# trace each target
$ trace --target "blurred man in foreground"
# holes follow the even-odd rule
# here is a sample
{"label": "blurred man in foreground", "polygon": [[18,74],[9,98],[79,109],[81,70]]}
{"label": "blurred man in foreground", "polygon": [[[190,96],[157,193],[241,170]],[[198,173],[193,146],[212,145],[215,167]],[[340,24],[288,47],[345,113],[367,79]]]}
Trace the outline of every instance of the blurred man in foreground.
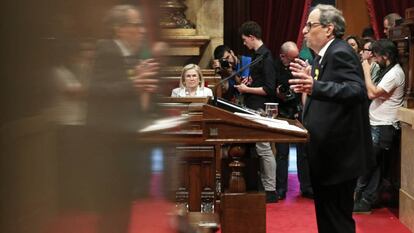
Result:
{"label": "blurred man in foreground", "polygon": [[96,49],[96,57],[94,71],[90,83],[90,87],[86,125],[87,129],[85,139],[88,143],[88,148],[85,152],[85,160],[91,172],[86,179],[90,182],[88,188],[93,196],[94,207],[99,212],[99,227],[98,232],[113,233],[127,232],[130,218],[130,209],[133,198],[145,197],[148,189],[149,172],[150,168],[148,150],[136,142],[136,131],[150,118],[148,114],[151,110],[151,95],[157,90],[157,81],[155,77],[160,66],[152,59],[140,61],[137,57],[141,43],[144,38],[145,32],[140,11],[136,7],[129,5],[120,5],[112,8],[106,18],[107,26],[112,38],[98,41]]}

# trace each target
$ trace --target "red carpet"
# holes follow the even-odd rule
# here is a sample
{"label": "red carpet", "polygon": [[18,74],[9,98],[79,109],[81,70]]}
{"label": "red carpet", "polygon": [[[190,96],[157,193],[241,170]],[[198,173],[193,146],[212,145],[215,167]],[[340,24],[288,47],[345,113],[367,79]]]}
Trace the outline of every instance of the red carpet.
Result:
{"label": "red carpet", "polygon": [[[289,188],[286,199],[277,203],[267,205],[267,233],[317,233],[315,214],[312,200],[300,197],[299,192],[298,182],[295,174],[289,176]],[[173,204],[160,200],[157,195],[153,195],[153,199],[138,201],[134,202],[132,208],[132,214],[129,233],[170,233],[174,232],[174,219],[170,216]],[[357,229],[357,233],[411,233],[387,208],[375,209],[371,215],[355,215]],[[45,232],[48,233],[95,233],[98,220],[96,215],[89,213],[67,213],[54,220],[49,226]],[[155,186],[152,191],[156,191]]]}
{"label": "red carpet", "polygon": [[[317,233],[316,219],[312,200],[300,197],[298,180],[295,173],[294,174],[289,175],[289,188],[286,200],[281,201],[278,203],[267,205],[267,233]],[[392,212],[385,208],[380,209],[375,209],[371,215],[353,215],[356,222],[357,233],[411,233],[404,225],[402,225]]]}

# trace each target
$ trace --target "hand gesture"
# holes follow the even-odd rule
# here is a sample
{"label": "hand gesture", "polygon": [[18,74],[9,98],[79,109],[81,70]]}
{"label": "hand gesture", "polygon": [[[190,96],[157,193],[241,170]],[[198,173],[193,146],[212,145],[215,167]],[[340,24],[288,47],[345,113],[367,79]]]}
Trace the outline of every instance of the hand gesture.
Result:
{"label": "hand gesture", "polygon": [[140,91],[146,92],[153,93],[157,90],[158,86],[158,80],[155,76],[158,74],[159,68],[159,63],[154,60],[156,59],[147,59],[142,61],[135,67],[136,73],[136,75],[133,81],[134,83],[135,88]]}
{"label": "hand gesture", "polygon": [[253,81],[251,77],[252,76],[250,76],[242,78],[241,83],[247,85],[251,85],[252,81]]}
{"label": "hand gesture", "polygon": [[250,87],[246,86],[246,84],[242,83],[239,85],[234,85],[235,89],[236,87],[237,89],[240,93],[246,93],[248,88]]}
{"label": "hand gesture", "polygon": [[362,66],[362,67],[364,71],[368,71],[369,72],[371,70],[372,64],[369,64],[368,60],[366,58],[364,61],[363,59]]}
{"label": "hand gesture", "polygon": [[292,74],[295,78],[294,79],[290,79],[289,82],[291,84],[290,88],[295,92],[298,93],[302,93],[311,94],[313,86],[313,82],[314,82],[313,78],[311,75],[311,67],[307,61],[305,61],[301,60],[297,58],[294,60],[295,61],[290,63],[290,69],[292,73]]}

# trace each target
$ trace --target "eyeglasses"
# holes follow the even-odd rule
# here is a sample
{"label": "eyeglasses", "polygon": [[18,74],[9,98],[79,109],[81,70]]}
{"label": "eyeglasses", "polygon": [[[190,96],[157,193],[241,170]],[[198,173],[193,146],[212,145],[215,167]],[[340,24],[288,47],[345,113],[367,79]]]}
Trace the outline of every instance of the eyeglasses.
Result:
{"label": "eyeglasses", "polygon": [[306,30],[308,31],[314,26],[323,25],[321,23],[317,22],[307,22],[305,25]]}
{"label": "eyeglasses", "polygon": [[371,49],[367,49],[363,48],[362,51],[373,51]]}

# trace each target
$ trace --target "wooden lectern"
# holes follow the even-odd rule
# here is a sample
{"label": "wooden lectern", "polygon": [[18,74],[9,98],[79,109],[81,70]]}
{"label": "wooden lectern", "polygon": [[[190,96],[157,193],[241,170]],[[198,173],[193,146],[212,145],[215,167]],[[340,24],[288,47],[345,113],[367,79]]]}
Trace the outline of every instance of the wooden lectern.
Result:
{"label": "wooden lectern", "polygon": [[[247,193],[242,173],[244,164],[240,159],[245,153],[244,144],[259,142],[296,143],[306,142],[308,138],[307,132],[299,122],[294,120],[285,120],[281,126],[277,121],[270,120],[259,116],[244,114],[238,114],[207,103],[207,99],[181,98],[166,98],[164,104],[167,112],[179,112],[187,118],[177,118],[182,122],[178,124],[172,124],[153,131],[142,132],[140,139],[148,142],[155,141],[162,143],[174,144],[173,149],[167,152],[167,156],[178,156],[180,161],[178,171],[179,175],[178,186],[175,200],[190,211],[203,212],[216,212],[221,214],[223,233],[235,232],[234,226],[239,225],[243,227],[237,227],[237,232],[265,232],[265,202],[264,193]],[[229,164],[233,169],[230,176],[230,183],[222,180],[228,168],[223,166],[222,160],[229,157],[237,158]],[[226,102],[226,109],[232,109],[237,112],[245,110]],[[254,230],[242,225],[248,222],[254,226]],[[254,220],[258,225],[252,224]],[[246,209],[251,211],[241,211]]]}

